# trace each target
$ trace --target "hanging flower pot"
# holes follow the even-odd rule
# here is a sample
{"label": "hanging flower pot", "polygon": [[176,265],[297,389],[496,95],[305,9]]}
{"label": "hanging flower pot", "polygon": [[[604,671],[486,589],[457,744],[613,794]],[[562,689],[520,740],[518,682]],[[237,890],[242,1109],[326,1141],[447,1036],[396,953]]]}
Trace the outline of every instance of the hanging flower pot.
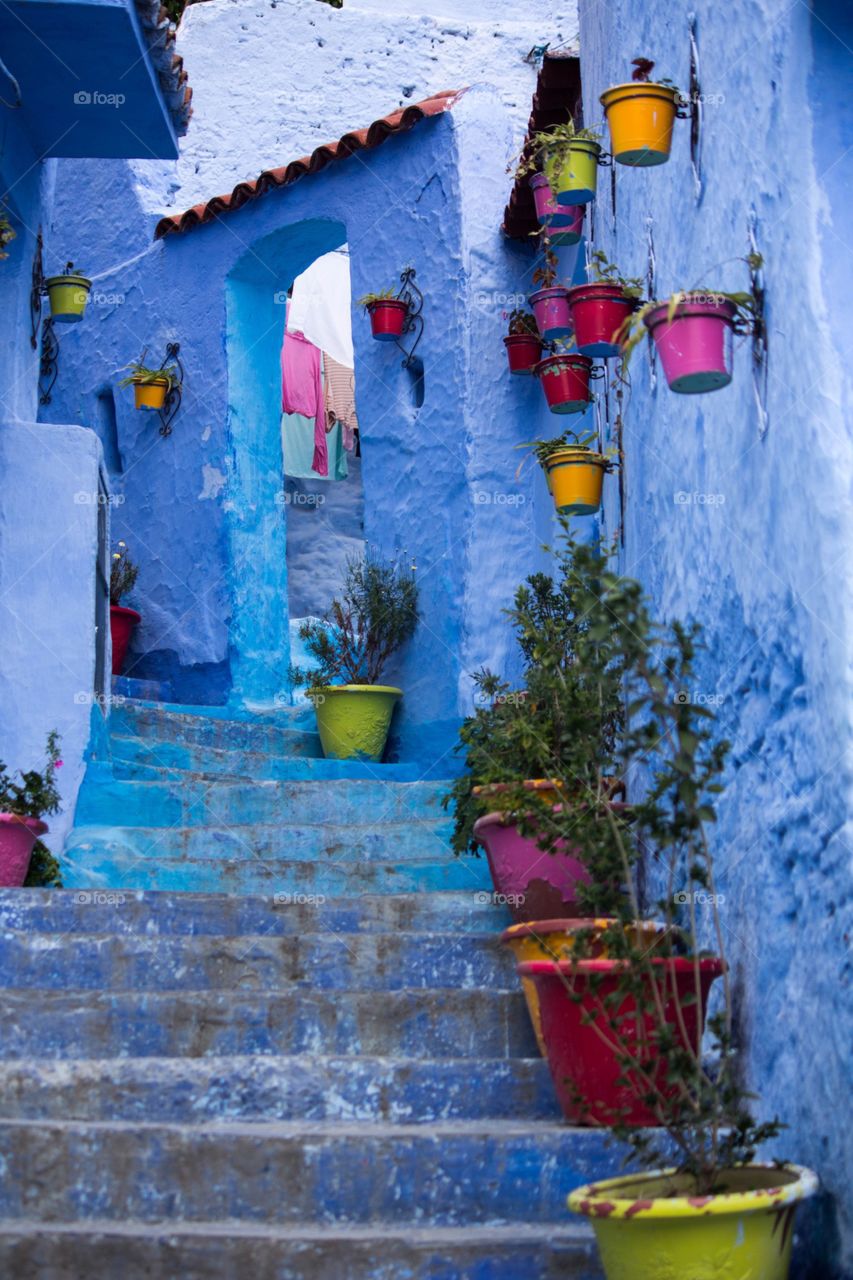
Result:
{"label": "hanging flower pot", "polygon": [[584,205],[580,204],[574,207],[557,204],[545,173],[534,173],[529,180],[533,194],[537,217],[540,223],[550,229],[557,229],[574,234],[574,239],[560,243],[576,243],[580,237],[584,214]]}
{"label": "hanging flower pot", "polygon": [[529,300],[533,310],[539,332],[545,341],[550,341],[559,337],[569,337],[572,333],[571,315],[568,303],[568,290],[561,286],[551,286],[540,289],[529,296]]}
{"label": "hanging flower pot", "polygon": [[552,413],[563,414],[582,412],[592,400],[589,385],[592,361],[585,355],[557,353],[546,357],[535,367],[534,372],[541,382],[549,408]]}
{"label": "hanging flower pot", "polygon": [[609,466],[608,459],[584,446],[568,446],[549,455],[544,464],[549,490],[552,494],[557,512],[562,515],[592,515],[600,508],[604,475]]}
{"label": "hanging flower pot", "polygon": [[135,403],[136,410],[159,410],[163,408],[169,389],[170,384],[167,378],[156,378],[151,381],[144,381],[140,379],[133,379]]}
{"label": "hanging flower pot", "polygon": [[[679,1084],[667,1082],[667,1062],[656,1050],[654,1017],[641,1009],[635,1017],[630,1016],[638,1009],[634,997],[627,994],[620,1004],[609,1003],[624,981],[625,962],[603,958],[573,961],[523,961],[518,967],[519,977],[533,979],[538,997],[542,1034],[553,1082],[565,1118],[572,1124],[654,1126],[659,1122],[654,1109],[644,1100],[649,1091],[643,1080],[650,1081],[664,1098],[673,1096]],[[700,1025],[696,999],[696,961],[686,957],[669,957],[651,961],[666,1023],[680,1047],[698,1052],[711,983],[723,972],[723,963],[715,957],[698,960],[702,1020]],[[629,1055],[637,1069],[626,1068],[619,1060]],[[617,1031],[609,1025],[615,1016]]]}
{"label": "hanging flower pot", "polygon": [[567,1197],[570,1210],[591,1219],[607,1280],[628,1280],[661,1275],[661,1260],[666,1258],[666,1275],[694,1280],[743,1280],[747,1276],[762,1280],[786,1280],[790,1266],[794,1218],[798,1205],[818,1191],[818,1177],[809,1169],[793,1165],[750,1163],[722,1171],[720,1191],[697,1197],[690,1176],[661,1170],[616,1177],[578,1188]]}
{"label": "hanging flower pot", "polygon": [[[579,884],[589,882],[588,871],[574,849],[561,840],[556,844],[553,854],[539,847],[535,836],[525,835],[502,812],[492,812],[480,818],[474,825],[474,837],[485,849],[495,890],[516,922],[550,917],[578,915],[577,890]],[[553,811],[560,812],[560,806],[555,806]]]}
{"label": "hanging flower pot", "polygon": [[358,300],[357,304],[363,307],[370,316],[372,335],[376,340],[393,342],[402,337],[409,310],[409,303],[394,295],[394,289],[389,289],[381,293],[368,293]]}
{"label": "hanging flower pot", "polygon": [[532,375],[534,366],[541,360],[542,350],[542,344],[539,337],[529,333],[511,334],[504,337],[504,342],[506,347],[510,372],[514,374]]}
{"label": "hanging flower pot", "polygon": [[621,285],[602,282],[577,285],[569,291],[569,303],[577,348],[585,356],[607,358],[619,355],[621,347],[619,339],[627,319],[636,306],[635,300],[625,294]]}
{"label": "hanging flower pot", "polygon": [[667,301],[646,309],[643,314],[643,321],[655,343],[669,387],[673,391],[686,394],[706,393],[729,385],[732,377],[732,332],[737,309],[734,303],[717,294],[685,294],[675,306]]}
{"label": "hanging flower pot", "polygon": [[112,674],[117,676],[121,674],[132,635],[134,630],[141,620],[141,616],[138,612],[131,608],[114,604],[110,604],[110,628],[112,643]]}
{"label": "hanging flower pot", "polygon": [[45,280],[52,319],[57,322],[66,323],[77,323],[83,318],[91,287],[91,280],[81,275],[67,273],[63,275],[51,277]]}
{"label": "hanging flower pot", "polygon": [[37,839],[48,831],[48,826],[38,818],[21,816],[7,812],[0,812],[0,888],[17,888],[22,887],[26,879],[33,848]]}
{"label": "hanging flower pot", "polygon": [[551,187],[558,205],[585,205],[596,198],[598,160],[601,150],[598,142],[584,138],[576,138],[565,143],[548,163],[547,171]]}
{"label": "hanging flower pot", "polygon": [[616,161],[629,166],[644,167],[662,164],[669,159],[678,95],[678,90],[673,86],[649,82],[632,82],[611,87],[601,95],[600,100],[604,107],[610,131],[612,153]]}
{"label": "hanging flower pot", "polygon": [[[550,244],[555,247],[563,247],[576,245],[582,239],[585,205],[575,206],[575,216],[571,223],[564,227],[555,229],[550,235]],[[567,206],[570,212],[573,207]]]}
{"label": "hanging flower pot", "polygon": [[[570,958],[577,947],[579,934],[583,936],[584,954],[590,958],[608,957],[607,931],[620,925],[616,918],[566,918],[513,924],[501,935],[501,942],[510,948],[517,964],[532,960],[557,961]],[[531,977],[521,977],[522,985],[540,1053],[548,1056],[542,1034],[538,996],[535,983]],[[666,929],[666,925],[653,921],[638,921],[624,928],[632,934],[633,945],[645,948],[654,948],[656,937],[661,937]]]}

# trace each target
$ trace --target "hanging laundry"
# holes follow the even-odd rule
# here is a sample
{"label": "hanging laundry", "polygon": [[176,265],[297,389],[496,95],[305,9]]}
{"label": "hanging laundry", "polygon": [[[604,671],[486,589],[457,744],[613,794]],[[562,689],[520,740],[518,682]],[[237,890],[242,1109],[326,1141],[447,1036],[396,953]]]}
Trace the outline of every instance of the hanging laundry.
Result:
{"label": "hanging laundry", "polygon": [[358,422],[355,405],[355,384],[354,371],[341,364],[324,352],[324,387],[327,422],[341,422],[343,444],[347,450],[352,451],[355,444],[355,433],[358,427]]}
{"label": "hanging laundry", "polygon": [[[319,476],[328,476],[328,456],[325,427],[326,421],[322,371],[322,352],[300,333],[286,329],[281,354],[282,392],[282,410],[285,415],[299,415],[312,422],[314,445],[313,449],[312,468]],[[299,427],[295,423],[292,430],[298,433]]]}
{"label": "hanging laundry", "polygon": [[351,369],[354,365],[352,332],[350,264],[348,250],[341,248],[318,258],[294,280],[289,324],[337,361]]}

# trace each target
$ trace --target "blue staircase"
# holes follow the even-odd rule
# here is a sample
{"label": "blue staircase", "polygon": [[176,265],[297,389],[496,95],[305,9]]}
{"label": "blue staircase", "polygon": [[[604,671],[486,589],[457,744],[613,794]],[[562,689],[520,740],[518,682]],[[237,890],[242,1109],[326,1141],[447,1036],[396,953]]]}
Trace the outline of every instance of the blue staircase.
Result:
{"label": "blue staircase", "polygon": [[269,723],[128,702],[113,715],[109,758],[91,761],[64,861],[67,890],[0,892],[0,971],[3,975],[4,1031],[0,1048],[0,1274],[67,1280],[81,1277],[289,1280],[457,1280],[534,1280],[557,1277],[592,1280],[600,1275],[588,1227],[568,1217],[564,1199],[572,1187],[613,1170],[618,1160],[599,1133],[562,1124],[544,1061],[539,1059],[511,960],[497,941],[507,919],[490,900],[485,865],[451,855],[440,783],[420,781],[410,765],[370,766],[324,761],[309,716],[301,711]]}

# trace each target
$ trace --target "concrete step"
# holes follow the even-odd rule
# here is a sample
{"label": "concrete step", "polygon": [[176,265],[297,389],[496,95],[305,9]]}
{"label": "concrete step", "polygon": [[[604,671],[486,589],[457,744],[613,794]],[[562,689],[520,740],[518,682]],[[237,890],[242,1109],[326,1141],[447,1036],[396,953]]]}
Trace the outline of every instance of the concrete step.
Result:
{"label": "concrete step", "polygon": [[464,892],[364,895],[358,898],[279,902],[272,897],[230,896],[183,893],[128,891],[118,896],[67,890],[0,889],[0,928],[45,932],[104,933],[105,911],[109,911],[109,932],[123,933],[216,935],[225,936],[256,934],[275,936],[329,930],[340,933],[382,933],[434,931],[457,929],[499,933],[511,923],[507,908],[496,906],[483,895]]}
{"label": "concrete step", "polygon": [[75,825],[158,826],[226,826],[263,823],[333,823],[340,824],[436,821],[446,816],[440,804],[447,787],[435,782],[384,782],[380,780],[328,781],[211,781],[174,779],[167,782],[108,781],[100,778],[83,783],[77,802]]}
{"label": "concrete step", "polygon": [[224,708],[190,707],[127,700],[112,709],[110,720],[111,735],[141,738],[150,743],[166,742],[272,754],[323,755],[312,707],[285,708],[267,716],[239,718]]}
{"label": "concrete step", "polygon": [[619,1166],[620,1154],[607,1149],[606,1134],[543,1121],[438,1121],[426,1126],[381,1123],[216,1121],[192,1126],[111,1122],[45,1122],[1,1120],[0,1161],[6,1175],[0,1187],[0,1218],[36,1219],[45,1224],[89,1219],[199,1222],[231,1220],[278,1225],[308,1223],[364,1225],[386,1223],[464,1227],[517,1222],[566,1225],[566,1194],[579,1184],[602,1178]]}
{"label": "concrete step", "polygon": [[72,985],[83,990],[283,990],[293,986],[317,990],[376,991],[428,988],[515,989],[515,963],[493,934],[430,933],[385,935],[320,933],[273,937],[261,935],[216,938],[185,936],[32,933],[7,931],[0,935],[0,968],[6,987],[58,989]]}
{"label": "concrete step", "polygon": [[490,900],[492,888],[486,860],[460,859],[448,854],[395,861],[393,849],[385,862],[325,859],[321,851],[317,860],[288,861],[253,856],[251,845],[244,845],[241,856],[180,857],[165,856],[176,833],[164,834],[163,857],[140,857],[128,843],[116,840],[68,847],[62,857],[63,884],[72,889],[157,890],[214,894],[277,895],[286,903],[303,898],[357,897],[362,894],[424,894],[430,892],[470,892],[475,903]]}
{"label": "concrete step", "polygon": [[0,1062],[0,1116],[6,1119],[157,1122],[191,1124],[216,1120],[295,1121],[381,1121],[406,1124],[431,1124],[440,1120],[558,1120],[560,1111],[544,1059],[402,1059],[319,1055],[289,1056],[210,1056],[186,1060],[158,1057]]}
{"label": "concrete step", "polygon": [[310,781],[364,780],[418,782],[424,772],[420,766],[412,763],[380,764],[369,762],[317,758],[292,752],[282,755],[162,742],[153,742],[127,737],[111,737],[111,752],[115,777],[119,779],[168,782],[177,777],[183,780]]}
{"label": "concrete step", "polygon": [[439,1058],[533,1058],[537,1051],[522,991],[447,989],[385,991],[379,1000],[375,992],[310,991],[301,987],[286,991],[210,991],[131,992],[40,989],[36,998],[31,988],[3,990],[3,1033],[0,1037],[0,1059],[148,1056],[196,1058],[208,1055],[284,1055],[311,1054],[397,1056],[408,1059]]}
{"label": "concrete step", "polygon": [[378,1223],[369,1227],[275,1227],[217,1219],[205,1222],[156,1224],[102,1220],[45,1224],[37,1217],[31,1222],[0,1221],[0,1269],[5,1276],[49,1280],[80,1280],[80,1276],[95,1276],[107,1280],[232,1280],[236,1276],[257,1280],[425,1280],[591,1280],[602,1280],[592,1235],[587,1225],[566,1214],[566,1221],[542,1226],[523,1223],[442,1228]]}

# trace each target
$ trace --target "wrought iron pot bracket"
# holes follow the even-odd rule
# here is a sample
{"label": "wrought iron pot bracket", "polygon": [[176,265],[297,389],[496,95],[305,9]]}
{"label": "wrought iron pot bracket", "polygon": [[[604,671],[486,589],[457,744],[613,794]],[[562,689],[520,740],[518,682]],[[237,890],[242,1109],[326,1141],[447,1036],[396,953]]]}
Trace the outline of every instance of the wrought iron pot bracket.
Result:
{"label": "wrought iron pot bracket", "polygon": [[159,434],[165,438],[172,433],[172,423],[181,405],[184,376],[184,368],[179,357],[180,343],[168,343],[165,350],[165,356],[159,368],[163,369],[171,362],[176,366],[178,373],[178,381],[171,383],[162,408],[157,412],[160,420]]}
{"label": "wrought iron pot bracket", "polygon": [[413,343],[408,351],[401,340],[395,338],[396,345],[403,353],[402,367],[407,370],[413,364],[416,350],[423,335],[424,323],[422,312],[424,301],[424,296],[414,282],[416,272],[414,267],[406,267],[400,275],[401,287],[396,299],[407,305],[407,313],[403,328],[403,334],[416,333]]}
{"label": "wrought iron pot bracket", "polygon": [[696,15],[691,12],[688,16],[688,24],[690,47],[689,78],[688,98],[680,97],[676,116],[690,121],[690,154],[694,183],[694,191],[696,203],[700,203],[703,193],[702,162],[702,131],[704,114],[703,95],[701,87]]}
{"label": "wrought iron pot bracket", "polygon": [[[30,315],[31,327],[30,342],[33,350],[37,350],[39,330],[41,325],[41,346],[38,381],[39,404],[46,405],[51,402],[51,393],[58,376],[59,340],[52,317],[48,315],[42,322],[42,298],[47,295],[46,280],[43,268],[43,238],[41,229],[38,230],[32,270],[30,300]],[[66,273],[74,266],[70,263],[66,267]]]}
{"label": "wrought iron pot bracket", "polygon": [[749,253],[748,261],[751,293],[753,300],[753,319],[750,325],[744,327],[742,331],[751,333],[752,374],[753,390],[757,413],[759,438],[763,439],[769,426],[769,417],[767,405],[768,395],[769,361],[766,313],[766,295],[762,257],[758,245],[757,235],[758,219],[755,209],[751,206],[747,222]]}

